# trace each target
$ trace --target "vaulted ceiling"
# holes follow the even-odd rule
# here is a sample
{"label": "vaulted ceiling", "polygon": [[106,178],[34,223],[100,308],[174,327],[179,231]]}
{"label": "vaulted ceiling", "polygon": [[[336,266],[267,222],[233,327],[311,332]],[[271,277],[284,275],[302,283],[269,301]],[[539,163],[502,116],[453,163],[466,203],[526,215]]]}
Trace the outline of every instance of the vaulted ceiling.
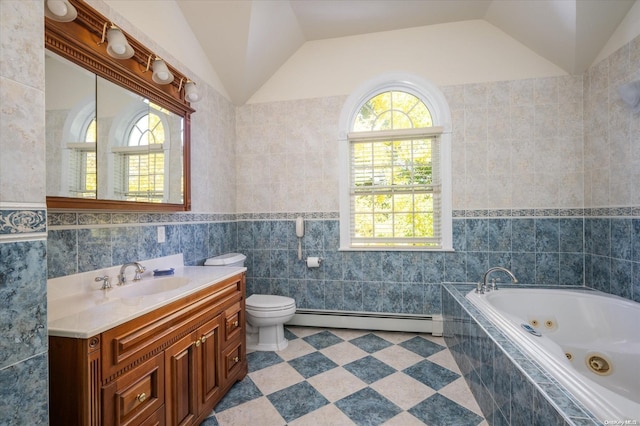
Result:
{"label": "vaulted ceiling", "polygon": [[636,0],[178,0],[179,6],[234,103],[243,104],[307,41],[317,40],[461,21],[481,19],[487,21],[570,74],[582,74],[595,59]]}

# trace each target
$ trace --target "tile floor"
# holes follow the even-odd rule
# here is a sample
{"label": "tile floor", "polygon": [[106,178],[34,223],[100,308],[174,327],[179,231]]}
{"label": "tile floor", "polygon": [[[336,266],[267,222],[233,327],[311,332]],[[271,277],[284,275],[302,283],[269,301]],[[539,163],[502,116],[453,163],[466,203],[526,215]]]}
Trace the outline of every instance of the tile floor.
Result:
{"label": "tile floor", "polygon": [[474,425],[487,425],[479,408],[442,338],[426,334],[299,327],[287,327],[285,331],[290,345],[280,352],[253,352],[248,354],[249,373],[243,381],[236,383],[201,426],[350,425]]}

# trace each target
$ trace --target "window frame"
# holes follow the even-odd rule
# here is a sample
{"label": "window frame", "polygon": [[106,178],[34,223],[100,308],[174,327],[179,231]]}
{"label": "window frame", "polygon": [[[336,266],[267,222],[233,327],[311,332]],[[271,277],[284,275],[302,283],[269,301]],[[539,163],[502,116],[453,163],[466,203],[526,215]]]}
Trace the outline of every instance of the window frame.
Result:
{"label": "window frame", "polygon": [[[348,97],[341,111],[338,136],[340,227],[340,251],[453,251],[452,224],[452,185],[451,136],[452,130],[450,109],[445,97],[438,87],[421,77],[404,73],[388,73],[373,79],[363,84]],[[441,195],[440,215],[441,243],[439,247],[419,246],[353,246],[351,239],[351,211],[350,188],[351,176],[350,141],[349,136],[352,131],[356,118],[364,104],[377,95],[389,91],[403,91],[415,96],[425,104],[431,113],[433,129],[441,130],[439,137],[440,141]]]}
{"label": "window frame", "polygon": [[[108,169],[111,176],[117,177],[117,183],[115,178],[108,181],[108,193],[119,199],[123,197],[125,201],[131,201],[128,197],[128,179],[129,175],[128,164],[129,158],[133,155],[155,154],[162,153],[165,160],[172,144],[170,131],[171,127],[167,121],[167,117],[163,112],[164,108],[157,105],[154,107],[149,104],[142,106],[137,103],[132,103],[129,107],[124,109],[114,120],[109,135],[109,141],[110,151],[113,155],[108,156]],[[141,119],[152,114],[156,115],[164,129],[165,138],[162,144],[141,145],[133,146],[129,145],[132,131]],[[144,202],[157,204],[167,202],[170,197],[170,189],[166,178],[163,183],[163,198],[150,198]],[[164,177],[169,175],[169,165],[164,161]]]}

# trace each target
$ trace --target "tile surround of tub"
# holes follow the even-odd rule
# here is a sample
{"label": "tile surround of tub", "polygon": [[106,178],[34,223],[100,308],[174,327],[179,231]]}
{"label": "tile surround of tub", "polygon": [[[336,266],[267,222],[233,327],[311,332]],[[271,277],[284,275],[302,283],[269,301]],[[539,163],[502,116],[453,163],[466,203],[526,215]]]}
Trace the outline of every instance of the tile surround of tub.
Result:
{"label": "tile surround of tub", "polygon": [[444,339],[489,424],[521,425],[528,424],[553,425],[597,425],[601,423],[558,384],[558,382],[513,344],[470,303],[465,299],[464,294],[472,289],[474,285],[454,284],[443,284]]}

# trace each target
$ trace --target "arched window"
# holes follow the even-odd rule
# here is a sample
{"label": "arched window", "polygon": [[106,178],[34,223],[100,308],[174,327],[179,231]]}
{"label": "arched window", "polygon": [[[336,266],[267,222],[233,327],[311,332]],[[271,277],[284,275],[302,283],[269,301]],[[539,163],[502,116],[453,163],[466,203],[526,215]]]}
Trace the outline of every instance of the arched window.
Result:
{"label": "arched window", "polygon": [[450,130],[450,113],[444,97],[435,86],[417,79],[403,77],[372,81],[363,89],[351,96],[345,105],[341,119],[341,179],[340,183],[341,229],[341,250],[434,249],[452,249],[451,224]]}
{"label": "arched window", "polygon": [[162,109],[156,105],[150,104],[148,109],[140,111],[130,121],[124,133],[125,145],[111,148],[117,159],[114,164],[116,176],[120,177],[113,189],[119,198],[134,201],[161,202],[167,193],[165,186],[165,151],[168,147],[169,138],[165,124],[161,116]]}
{"label": "arched window", "polygon": [[68,163],[67,173],[61,173],[62,188],[67,188],[68,194],[74,197],[89,198],[96,198],[97,190],[96,144],[97,138],[97,124],[95,116],[95,102],[91,97],[82,101],[68,113],[63,130],[63,161]]}
{"label": "arched window", "polygon": [[97,189],[96,145],[97,137],[97,123],[95,117],[92,117],[85,127],[84,136],[84,144],[78,146],[75,150],[75,162],[78,164],[74,167],[75,173],[75,180],[78,191],[75,193],[85,198],[95,198]]}

